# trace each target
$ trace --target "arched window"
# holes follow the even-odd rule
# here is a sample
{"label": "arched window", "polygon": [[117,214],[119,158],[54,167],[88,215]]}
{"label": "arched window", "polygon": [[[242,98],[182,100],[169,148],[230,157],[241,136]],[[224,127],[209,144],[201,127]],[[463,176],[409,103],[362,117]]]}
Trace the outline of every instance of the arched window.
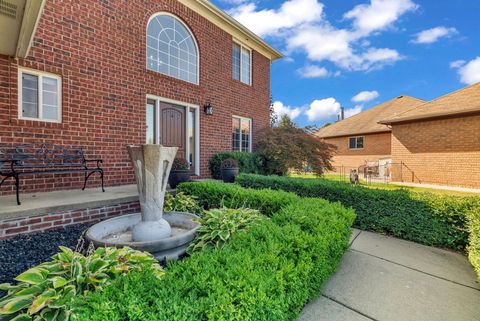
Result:
{"label": "arched window", "polygon": [[152,16],[148,24],[147,31],[147,68],[154,71],[192,83],[198,84],[198,52],[195,40],[192,34],[187,28],[183,22],[171,15],[163,13]]}

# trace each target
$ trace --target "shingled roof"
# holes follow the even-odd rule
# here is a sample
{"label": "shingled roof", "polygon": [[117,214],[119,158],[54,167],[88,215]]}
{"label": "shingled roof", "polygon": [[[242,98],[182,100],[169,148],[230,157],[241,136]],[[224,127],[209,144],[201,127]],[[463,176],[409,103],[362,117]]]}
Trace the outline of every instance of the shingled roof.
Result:
{"label": "shingled roof", "polygon": [[322,138],[346,136],[366,134],[372,133],[387,132],[392,131],[389,127],[383,124],[377,123],[381,120],[388,119],[412,109],[425,103],[426,101],[416,98],[408,96],[400,96],[378,105],[365,111],[341,121],[335,123],[319,130],[315,135]]}
{"label": "shingled roof", "polygon": [[379,122],[383,124],[388,124],[438,118],[476,113],[480,113],[480,82],[479,82],[426,103],[422,105],[399,114],[388,117],[385,117]]}

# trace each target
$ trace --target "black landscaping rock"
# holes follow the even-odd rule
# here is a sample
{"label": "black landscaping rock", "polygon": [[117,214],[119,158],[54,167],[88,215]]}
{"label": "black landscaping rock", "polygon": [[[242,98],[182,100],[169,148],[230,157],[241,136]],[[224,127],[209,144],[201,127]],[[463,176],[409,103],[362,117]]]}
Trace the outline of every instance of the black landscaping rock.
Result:
{"label": "black landscaping rock", "polygon": [[[59,252],[58,246],[64,246],[75,249],[79,238],[82,234],[90,225],[79,224],[65,227],[57,230],[53,230],[40,233],[20,235],[10,239],[0,241],[0,283],[12,283],[14,278],[21,273],[32,267],[44,262],[49,261],[53,255]],[[3,294],[0,291],[0,298]]]}

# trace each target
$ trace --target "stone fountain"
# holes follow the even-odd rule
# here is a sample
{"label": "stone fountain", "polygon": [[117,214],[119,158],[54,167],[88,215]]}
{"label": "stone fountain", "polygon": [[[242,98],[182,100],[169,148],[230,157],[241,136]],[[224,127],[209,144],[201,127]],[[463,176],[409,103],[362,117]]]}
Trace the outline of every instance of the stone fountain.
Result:
{"label": "stone fountain", "polygon": [[93,226],[87,230],[85,237],[97,247],[102,246],[112,246],[119,247],[128,246],[135,249],[152,253],[157,260],[175,259],[184,254],[188,245],[195,237],[200,224],[195,221],[198,217],[190,213],[173,212],[163,213],[164,199],[171,167],[178,149],[177,147],[166,147],[159,145],[144,145],[140,146],[128,146],[127,148],[132,161],[138,190],[141,213],[132,214],[118,217],[103,221]]}

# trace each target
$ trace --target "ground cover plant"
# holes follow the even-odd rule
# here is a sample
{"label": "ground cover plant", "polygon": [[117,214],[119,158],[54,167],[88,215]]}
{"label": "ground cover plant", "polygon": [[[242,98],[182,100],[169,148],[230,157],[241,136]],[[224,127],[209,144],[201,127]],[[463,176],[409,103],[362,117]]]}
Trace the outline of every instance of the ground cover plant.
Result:
{"label": "ground cover plant", "polygon": [[37,321],[68,321],[72,313],[72,301],[77,296],[87,295],[90,291],[101,290],[117,277],[124,276],[131,272],[147,271],[159,279],[164,274],[163,269],[150,254],[133,250],[126,247],[121,249],[111,248],[100,248],[86,256],[65,247],[60,247],[61,252],[53,256],[51,261],[43,263],[24,272],[16,277],[17,284],[0,283],[0,289],[7,292],[6,296],[0,298],[0,320],[24,321],[33,319]]}
{"label": "ground cover plant", "polygon": [[256,210],[244,208],[236,209],[223,208],[207,210],[198,221],[201,225],[197,232],[197,236],[193,242],[189,245],[188,252],[190,254],[194,252],[203,250],[209,247],[220,248],[234,235],[238,232],[247,230],[247,228],[259,220],[261,217],[260,213]]}
{"label": "ground cover plant", "polygon": [[347,246],[351,232],[350,228],[355,216],[353,211],[320,199],[304,199],[289,193],[278,191],[245,189],[235,185],[212,182],[196,183],[184,183],[179,187],[182,192],[196,197],[206,210],[227,204],[232,207],[248,207],[263,214],[244,231],[236,233],[220,248],[208,247],[181,261],[170,263],[167,267],[167,272],[162,279],[156,279],[148,273],[133,273],[115,281],[103,291],[93,293],[84,298],[78,298],[76,305],[79,309],[78,321],[151,320],[165,320],[258,320],[273,321],[294,320],[308,300],[318,295],[322,285],[335,270]]}
{"label": "ground cover plant", "polygon": [[179,212],[185,212],[194,214],[201,215],[202,209],[198,204],[196,198],[185,194],[181,192],[174,194],[165,193],[164,212],[170,212],[174,211]]}

